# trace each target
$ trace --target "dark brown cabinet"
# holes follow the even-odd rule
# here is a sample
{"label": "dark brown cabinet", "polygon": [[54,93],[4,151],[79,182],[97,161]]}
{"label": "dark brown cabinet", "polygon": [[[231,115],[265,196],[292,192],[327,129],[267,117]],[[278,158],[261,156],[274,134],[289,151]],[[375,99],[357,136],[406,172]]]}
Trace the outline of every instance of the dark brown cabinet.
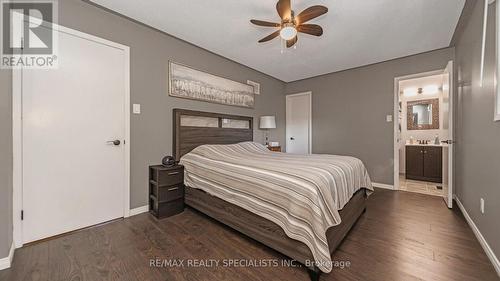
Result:
{"label": "dark brown cabinet", "polygon": [[436,146],[406,146],[406,178],[409,179],[427,181],[439,183],[442,183],[442,153],[443,155],[442,147]]}
{"label": "dark brown cabinet", "polygon": [[158,218],[162,218],[171,216],[180,213],[184,210],[184,186],[183,182],[184,174],[184,167],[180,165],[176,165],[172,167],[166,167],[161,165],[149,166],[149,198],[149,208],[151,213]]}

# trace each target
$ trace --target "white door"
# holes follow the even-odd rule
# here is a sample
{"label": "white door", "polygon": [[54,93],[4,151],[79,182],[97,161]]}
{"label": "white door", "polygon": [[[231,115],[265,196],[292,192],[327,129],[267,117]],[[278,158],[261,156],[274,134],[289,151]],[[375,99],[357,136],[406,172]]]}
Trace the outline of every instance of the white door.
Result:
{"label": "white door", "polygon": [[[22,70],[22,145],[23,153],[22,158],[23,188],[22,192],[24,217],[22,224],[22,242],[26,243],[123,217],[126,211],[124,206],[126,178],[125,153],[125,102],[128,91],[128,52],[88,39],[58,31],[59,41],[58,56],[59,68],[52,70]],[[117,140],[116,144],[107,142]]]}
{"label": "white door", "polygon": [[286,95],[286,137],[287,141],[286,152],[300,154],[308,154],[312,153],[311,145],[312,137],[312,93],[310,92],[290,95]]}
{"label": "white door", "polygon": [[443,91],[443,129],[447,134],[447,138],[444,142],[443,157],[443,196],[446,203],[449,208],[453,208],[453,153],[454,149],[453,138],[453,71],[453,61],[450,61],[447,66],[444,72]]}

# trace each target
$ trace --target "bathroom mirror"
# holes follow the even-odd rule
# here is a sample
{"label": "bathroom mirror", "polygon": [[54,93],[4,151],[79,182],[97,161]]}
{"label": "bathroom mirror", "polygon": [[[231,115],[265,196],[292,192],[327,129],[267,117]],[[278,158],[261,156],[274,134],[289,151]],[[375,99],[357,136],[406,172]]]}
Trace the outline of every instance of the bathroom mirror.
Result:
{"label": "bathroom mirror", "polygon": [[407,105],[407,130],[424,130],[439,129],[439,99],[428,99],[430,100],[409,101]]}

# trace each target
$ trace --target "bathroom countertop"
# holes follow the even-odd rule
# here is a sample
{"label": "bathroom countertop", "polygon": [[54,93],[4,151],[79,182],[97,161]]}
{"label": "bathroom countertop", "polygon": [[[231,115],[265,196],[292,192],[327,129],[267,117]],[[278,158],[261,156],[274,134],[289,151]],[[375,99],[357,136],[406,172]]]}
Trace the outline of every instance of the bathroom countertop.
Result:
{"label": "bathroom countertop", "polygon": [[431,143],[427,144],[421,144],[415,143],[413,144],[407,143],[404,145],[409,146],[426,146],[443,147],[448,147],[448,144],[444,143],[438,144]]}

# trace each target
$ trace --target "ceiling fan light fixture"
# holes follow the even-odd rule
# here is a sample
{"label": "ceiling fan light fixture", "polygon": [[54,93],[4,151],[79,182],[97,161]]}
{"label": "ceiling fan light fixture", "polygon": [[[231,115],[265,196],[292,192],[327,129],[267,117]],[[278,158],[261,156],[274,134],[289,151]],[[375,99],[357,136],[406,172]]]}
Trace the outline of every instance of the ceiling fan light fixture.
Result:
{"label": "ceiling fan light fixture", "polygon": [[282,39],[286,40],[290,40],[294,38],[297,34],[297,31],[294,25],[290,23],[291,24],[288,24],[284,25],[280,32],[280,35]]}

